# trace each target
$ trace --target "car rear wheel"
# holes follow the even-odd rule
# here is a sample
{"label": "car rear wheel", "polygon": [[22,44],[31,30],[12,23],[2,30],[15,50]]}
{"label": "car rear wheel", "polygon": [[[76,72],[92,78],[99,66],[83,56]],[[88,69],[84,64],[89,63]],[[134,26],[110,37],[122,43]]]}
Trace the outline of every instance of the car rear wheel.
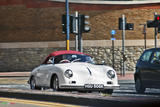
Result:
{"label": "car rear wheel", "polygon": [[139,93],[144,93],[145,92],[145,88],[142,83],[141,79],[138,77],[136,80],[135,84],[135,88],[138,94]]}
{"label": "car rear wheel", "polygon": [[36,90],[36,89],[40,90],[41,88],[36,86],[36,81],[34,77],[32,77],[30,81],[30,87],[32,90]]}
{"label": "car rear wheel", "polygon": [[55,75],[52,79],[52,85],[53,91],[58,91],[59,89],[59,81],[57,76]]}

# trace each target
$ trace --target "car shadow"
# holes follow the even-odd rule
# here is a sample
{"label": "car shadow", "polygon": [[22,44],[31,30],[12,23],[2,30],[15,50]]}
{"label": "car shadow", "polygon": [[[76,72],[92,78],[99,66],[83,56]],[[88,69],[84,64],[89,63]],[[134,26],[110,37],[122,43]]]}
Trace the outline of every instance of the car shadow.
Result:
{"label": "car shadow", "polygon": [[135,91],[131,92],[125,91],[121,92],[114,92],[117,94],[127,94],[128,96],[131,95],[137,95],[144,96],[142,95],[147,96],[156,96],[160,97],[160,90],[159,92],[155,92],[147,91],[143,93],[138,93]]}

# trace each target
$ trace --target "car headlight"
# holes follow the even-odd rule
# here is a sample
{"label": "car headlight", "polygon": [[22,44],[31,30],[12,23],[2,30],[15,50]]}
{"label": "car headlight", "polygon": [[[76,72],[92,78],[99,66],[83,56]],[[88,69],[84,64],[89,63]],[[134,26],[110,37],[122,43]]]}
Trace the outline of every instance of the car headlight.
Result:
{"label": "car headlight", "polygon": [[111,79],[115,77],[115,72],[113,70],[109,70],[108,72],[107,70],[107,76]]}
{"label": "car headlight", "polygon": [[64,74],[67,78],[71,78],[73,75],[73,74],[72,70],[68,69],[67,69]]}

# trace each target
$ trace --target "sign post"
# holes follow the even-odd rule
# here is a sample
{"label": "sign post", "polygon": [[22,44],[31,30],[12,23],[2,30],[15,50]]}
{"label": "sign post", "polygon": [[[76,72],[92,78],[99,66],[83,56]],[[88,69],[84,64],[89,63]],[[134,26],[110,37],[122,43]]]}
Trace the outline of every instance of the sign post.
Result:
{"label": "sign post", "polygon": [[112,66],[114,70],[114,42],[116,39],[115,40],[114,36],[116,33],[116,31],[115,30],[111,30],[110,34],[111,33],[112,46]]}

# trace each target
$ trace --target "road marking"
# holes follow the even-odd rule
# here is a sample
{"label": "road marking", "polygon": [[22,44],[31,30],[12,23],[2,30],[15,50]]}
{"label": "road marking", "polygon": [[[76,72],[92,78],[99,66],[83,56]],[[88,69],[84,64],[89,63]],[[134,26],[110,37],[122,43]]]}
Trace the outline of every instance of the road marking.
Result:
{"label": "road marking", "polygon": [[80,106],[68,104],[56,103],[47,102],[41,101],[25,100],[12,98],[2,98],[1,96],[0,101],[3,102],[1,101],[5,102],[16,103],[29,104],[41,106],[52,107],[80,107]]}

